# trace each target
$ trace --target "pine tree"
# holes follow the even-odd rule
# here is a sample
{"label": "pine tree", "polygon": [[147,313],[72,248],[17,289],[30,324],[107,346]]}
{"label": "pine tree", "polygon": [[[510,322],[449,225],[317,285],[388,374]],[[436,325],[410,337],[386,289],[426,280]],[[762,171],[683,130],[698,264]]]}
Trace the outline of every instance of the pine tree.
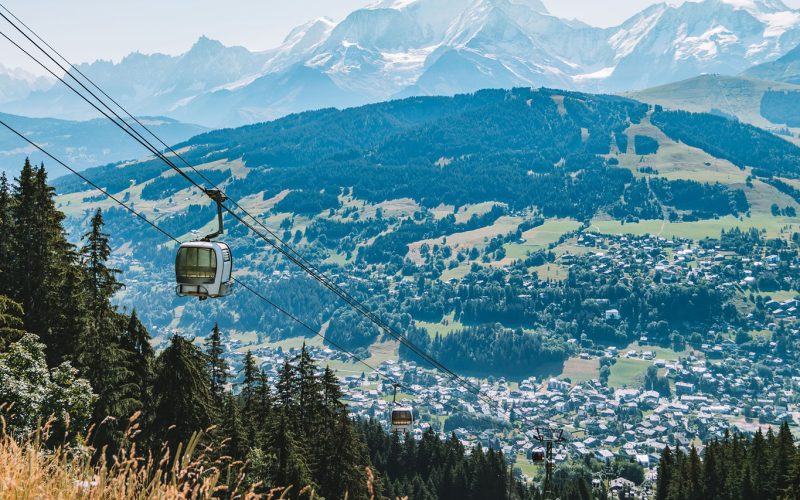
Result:
{"label": "pine tree", "polygon": [[211,382],[207,367],[207,357],[191,342],[175,334],[170,344],[157,358],[153,394],[155,406],[153,424],[150,435],[157,440],[164,440],[174,450],[178,444],[187,442],[193,433],[206,430],[216,420],[214,399],[211,389]]}
{"label": "pine tree", "polygon": [[322,415],[322,404],[321,385],[316,374],[316,366],[307,349],[304,343],[298,358],[296,373],[298,380],[298,410],[299,422],[301,431],[307,435],[312,433],[319,428]]}
{"label": "pine tree", "polygon": [[272,396],[267,375],[264,371],[260,371],[255,390],[253,424],[256,430],[256,442],[255,446],[259,446],[263,441],[263,437],[269,424],[273,405]]}
{"label": "pine tree", "polygon": [[209,368],[211,376],[212,386],[212,390],[220,406],[224,398],[225,386],[227,382],[227,374],[228,366],[223,357],[224,350],[218,325],[215,323],[211,334],[205,341],[206,353],[209,359]]}
{"label": "pine tree", "polygon": [[76,255],[61,226],[64,216],[55,206],[53,189],[47,185],[47,175],[43,165],[35,170],[26,159],[14,190],[10,213],[13,219],[12,234],[9,239],[11,254],[9,260],[8,295],[23,306],[26,331],[36,334],[45,343],[48,362],[51,366],[69,358],[73,351],[76,332],[64,331],[65,327],[72,326],[62,324],[64,307],[71,307],[72,300],[80,300],[77,293],[70,301],[64,300],[69,268],[77,265]]}
{"label": "pine tree", "polygon": [[783,422],[780,427],[777,437],[777,442],[773,449],[772,465],[771,470],[775,479],[774,483],[776,492],[784,491],[788,485],[787,481],[790,474],[790,470],[793,465],[794,459],[796,453],[792,433],[787,422]]}
{"label": "pine tree", "polygon": [[256,394],[256,388],[259,371],[252,353],[249,349],[246,354],[242,370],[242,389],[241,393],[244,427],[248,438],[248,442],[251,447],[256,446],[257,442],[258,429],[256,427],[256,410],[255,406]]}
{"label": "pine tree", "polygon": [[327,366],[318,384],[321,391],[317,393],[320,416],[318,423],[319,444],[310,446],[312,452],[315,456],[316,470],[321,495],[331,498],[340,497],[346,492],[352,498],[360,498],[365,496],[365,480],[364,469],[368,464],[366,447],[357,434],[353,423],[348,416],[345,405],[341,401],[343,394],[333,371]]}
{"label": "pine tree", "polygon": [[130,370],[133,376],[133,381],[138,389],[138,399],[143,409],[151,410],[152,400],[150,389],[152,385],[155,358],[154,351],[150,343],[151,338],[148,331],[140,321],[134,308],[129,318],[123,340],[125,346],[132,354],[130,358]]}
{"label": "pine tree", "polygon": [[103,232],[103,220],[102,211],[98,208],[91,220],[91,229],[83,237],[85,244],[81,251],[83,255],[88,277],[87,281],[88,291],[88,306],[90,314],[94,316],[96,321],[110,309],[109,301],[114,294],[124,286],[116,278],[122,272],[117,269],[108,267],[108,262],[112,252],[108,234]]}
{"label": "pine tree", "polygon": [[22,306],[4,295],[0,295],[0,353],[12,343],[20,339],[24,333],[23,313]]}
{"label": "pine tree", "polygon": [[768,498],[767,491],[769,488],[768,477],[771,472],[769,469],[769,464],[767,458],[767,445],[762,432],[759,427],[751,442],[749,448],[749,458],[753,472],[751,480],[753,490],[759,498]]}
{"label": "pine tree", "polygon": [[[7,240],[11,247],[11,256],[9,268],[11,278],[6,282],[10,287],[5,293],[20,303],[24,309],[40,310],[41,306],[34,301],[44,295],[45,256],[41,241],[44,237],[39,223],[35,192],[35,172],[27,157],[14,187],[12,208],[13,228],[12,237]],[[26,311],[25,318],[26,330],[40,336],[45,329],[31,311]]]}
{"label": "pine tree", "polygon": [[14,275],[12,265],[14,261],[13,254],[15,245],[13,239],[15,235],[14,220],[12,210],[12,198],[5,172],[0,175],[0,236],[0,276],[0,295],[8,296],[14,293],[12,276]]}
{"label": "pine tree", "polygon": [[84,245],[82,251],[86,268],[87,326],[80,339],[77,359],[79,366],[92,385],[99,398],[95,408],[94,421],[103,424],[97,426],[95,438],[97,446],[109,446],[109,453],[115,451],[113,447],[119,440],[123,431],[124,419],[143,406],[140,400],[141,388],[137,384],[137,377],[131,369],[136,355],[123,344],[124,317],[118,314],[110,301],[112,297],[122,286],[117,280],[118,270],[108,267],[107,262],[111,253],[108,235],[102,231],[103,223],[102,214],[99,209],[92,218],[90,231],[84,235]]}
{"label": "pine tree", "polygon": [[658,466],[656,492],[656,500],[667,500],[669,497],[670,482],[671,483],[674,465],[672,453],[668,445],[663,450],[661,454]]}
{"label": "pine tree", "polygon": [[266,437],[265,450],[270,458],[267,470],[267,484],[275,487],[282,486],[292,486],[295,494],[307,485],[313,485],[311,472],[305,460],[305,455],[293,431],[289,417],[282,411],[278,411],[275,417],[271,428]]}
{"label": "pine tree", "polygon": [[689,483],[688,487],[689,491],[689,500],[702,500],[703,496],[703,473],[701,460],[696,448],[692,444],[688,459],[688,479]]}
{"label": "pine tree", "polygon": [[722,490],[722,486],[718,472],[717,455],[717,442],[711,442],[706,447],[704,456],[703,473],[703,493],[705,498],[711,499],[716,498]]}
{"label": "pine tree", "polygon": [[239,405],[237,399],[230,393],[225,393],[221,424],[220,426],[221,430],[225,435],[226,441],[223,451],[225,455],[232,457],[237,460],[242,460],[246,457],[248,450],[247,440],[244,428],[242,424]]}
{"label": "pine tree", "polygon": [[326,498],[342,498],[346,494],[351,498],[362,498],[366,496],[366,477],[364,471],[368,463],[366,459],[367,454],[364,444],[357,434],[352,422],[344,411],[338,415],[333,428],[323,433],[321,448],[324,452],[318,461],[318,469],[315,476],[319,479],[320,494]]}
{"label": "pine tree", "polygon": [[284,359],[284,364],[280,370],[278,380],[276,384],[276,398],[275,402],[277,407],[287,414],[294,414],[295,410],[295,405],[297,392],[295,372],[295,368],[288,359]]}
{"label": "pine tree", "polygon": [[781,498],[785,498],[787,500],[800,498],[800,452],[796,452],[794,456],[791,466],[785,480],[786,487],[781,491],[782,495]]}

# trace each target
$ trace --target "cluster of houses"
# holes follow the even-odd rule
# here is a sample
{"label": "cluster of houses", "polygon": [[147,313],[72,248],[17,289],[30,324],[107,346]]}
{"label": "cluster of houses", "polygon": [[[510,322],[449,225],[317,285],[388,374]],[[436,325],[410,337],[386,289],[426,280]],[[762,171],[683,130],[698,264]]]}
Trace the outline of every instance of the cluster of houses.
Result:
{"label": "cluster of houses", "polygon": [[[378,419],[387,426],[392,404],[391,380],[403,380],[412,396],[417,419],[413,433],[418,439],[430,426],[444,437],[453,433],[467,449],[477,446],[500,448],[510,461],[528,460],[541,445],[536,434],[536,425],[555,426],[566,431],[567,440],[555,446],[556,463],[589,456],[603,462],[624,459],[640,464],[646,471],[647,483],[653,480],[660,455],[665,446],[687,448],[693,445],[702,451],[702,443],[733,428],[750,433],[760,426],[800,422],[795,392],[800,380],[800,372],[774,353],[775,343],[766,338],[767,348],[750,351],[735,343],[728,331],[724,336],[705,331],[703,344],[693,345],[674,359],[659,358],[659,349],[648,348],[646,336],[628,349],[606,348],[602,351],[582,352],[581,358],[634,359],[657,368],[659,375],[669,380],[669,394],[643,388],[640,379],[626,387],[609,387],[596,379],[575,383],[555,378],[529,378],[514,383],[501,379],[473,380],[496,405],[490,406],[443,375],[402,360],[384,360],[372,374],[353,364],[352,370],[338,372],[350,410],[355,416]],[[599,273],[649,274],[664,282],[705,281],[716,288],[747,294],[764,272],[794,271],[798,266],[782,264],[780,256],[769,254],[757,259],[714,248],[706,248],[686,240],[646,236],[612,236],[584,233],[577,236],[576,244],[589,250],[580,256],[568,253],[560,255],[559,262],[567,267],[580,260]],[[800,317],[800,300],[766,300],[763,305],[769,315],[763,325],[753,317],[753,328],[775,329],[777,320],[785,320],[790,335],[800,334],[791,318]],[[286,356],[296,355],[297,351],[263,346],[252,351],[264,370],[274,380]],[[327,361],[348,362],[347,355],[327,347],[307,346],[321,366]],[[447,424],[447,418],[456,412],[496,421],[494,426]],[[243,346],[232,340],[227,347],[233,375],[241,366]],[[620,312],[608,303],[602,309],[605,321],[620,321]],[[616,489],[634,489],[621,478],[608,478]],[[512,433],[503,423],[520,422]],[[408,380],[408,373],[426,375]]]}

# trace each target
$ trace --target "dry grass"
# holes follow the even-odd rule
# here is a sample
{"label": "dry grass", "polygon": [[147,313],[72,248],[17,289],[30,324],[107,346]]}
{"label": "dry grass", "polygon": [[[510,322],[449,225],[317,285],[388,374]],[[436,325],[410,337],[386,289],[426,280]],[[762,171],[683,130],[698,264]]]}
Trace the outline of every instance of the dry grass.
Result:
{"label": "dry grass", "polygon": [[[46,498],[69,499],[195,499],[212,498],[227,490],[241,498],[255,498],[253,491],[242,488],[242,465],[223,458],[213,459],[213,448],[201,444],[205,433],[196,433],[185,446],[180,446],[173,457],[165,449],[160,459],[143,455],[133,443],[109,460],[92,461],[95,449],[81,445],[67,445],[49,449],[44,444],[51,436],[52,420],[30,436],[19,438],[7,433],[4,419],[0,418],[0,498],[13,500]],[[131,442],[139,432],[136,414],[131,419],[124,441]],[[236,478],[236,483],[231,487],[221,483],[223,475]],[[285,489],[273,492],[273,498],[286,493]]]}
{"label": "dry grass", "polygon": [[[1,411],[10,409],[0,404],[0,498],[4,500],[52,499],[108,499],[135,500],[235,498],[245,500],[277,500],[293,497],[312,500],[320,498],[312,487],[306,486],[295,493],[293,486],[273,488],[265,493],[255,493],[263,485],[259,483],[244,487],[245,463],[232,461],[229,457],[217,457],[218,450],[204,443],[209,431],[195,433],[186,445],[180,445],[174,455],[164,446],[158,459],[149,454],[145,456],[133,443],[140,430],[137,421],[139,413],[132,416],[122,442],[129,444],[109,460],[93,460],[97,450],[88,446],[77,444],[48,448],[45,444],[52,436],[53,419],[27,437],[12,436],[7,430]],[[368,495],[374,500],[374,475],[371,467],[366,467]],[[87,443],[92,432],[90,428],[86,438],[76,440]]]}

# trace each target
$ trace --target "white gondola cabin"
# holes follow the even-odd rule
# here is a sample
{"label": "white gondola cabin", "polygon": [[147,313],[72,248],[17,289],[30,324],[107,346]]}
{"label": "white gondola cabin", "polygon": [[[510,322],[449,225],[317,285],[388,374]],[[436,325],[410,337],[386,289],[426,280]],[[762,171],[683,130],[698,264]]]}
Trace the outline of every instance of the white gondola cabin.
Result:
{"label": "white gondola cabin", "polygon": [[176,293],[180,296],[194,296],[202,300],[223,297],[231,293],[233,284],[232,277],[233,258],[230,247],[225,243],[212,240],[223,233],[222,210],[222,203],[226,198],[219,190],[206,190],[206,194],[217,203],[218,230],[208,235],[201,240],[188,242],[181,244],[177,252],[175,265],[176,285]]}
{"label": "white gondola cabin", "polygon": [[413,407],[396,406],[392,409],[391,416],[391,431],[403,434],[407,432],[411,432],[413,427]]}
{"label": "white gondola cabin", "polygon": [[218,298],[228,295],[232,290],[232,255],[229,247],[226,243],[211,241],[194,241],[181,244],[176,257],[175,269],[177,286],[176,291],[179,296],[195,296],[202,299],[209,298]]}

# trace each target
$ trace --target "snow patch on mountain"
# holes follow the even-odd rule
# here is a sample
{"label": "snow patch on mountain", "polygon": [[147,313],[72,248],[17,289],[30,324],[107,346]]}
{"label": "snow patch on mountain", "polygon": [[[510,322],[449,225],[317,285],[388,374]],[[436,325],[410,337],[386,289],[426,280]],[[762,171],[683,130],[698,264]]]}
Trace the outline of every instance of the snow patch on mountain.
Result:
{"label": "snow patch on mountain", "polygon": [[591,73],[589,73],[572,76],[572,80],[577,83],[580,83],[593,80],[601,80],[607,78],[612,75],[616,67],[614,66],[610,66]]}
{"label": "snow patch on mountain", "polygon": [[675,46],[674,57],[676,61],[692,58],[702,61],[711,60],[717,56],[721,47],[737,43],[739,40],[737,36],[725,27],[720,25],[715,26],[698,36],[688,36],[688,26],[684,23],[679,28]]}

